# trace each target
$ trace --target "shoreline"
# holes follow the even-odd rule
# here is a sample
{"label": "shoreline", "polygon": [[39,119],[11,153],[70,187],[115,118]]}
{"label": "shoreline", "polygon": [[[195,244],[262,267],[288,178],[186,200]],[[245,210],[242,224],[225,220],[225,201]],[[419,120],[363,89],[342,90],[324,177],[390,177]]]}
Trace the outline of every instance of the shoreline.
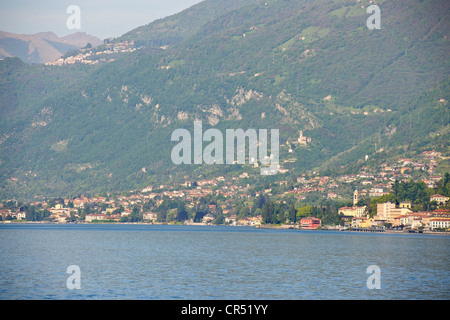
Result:
{"label": "shoreline", "polygon": [[154,223],[136,222],[85,222],[67,223],[43,221],[26,221],[22,222],[16,221],[0,221],[0,224],[40,224],[63,225],[72,225],[74,224],[87,225],[145,225],[190,226],[218,226],[241,227],[251,227],[257,229],[291,230],[308,231],[335,231],[342,232],[363,233],[408,234],[439,235],[450,236],[450,231],[435,231],[425,230],[421,232],[411,232],[403,230],[371,230],[335,229],[324,228],[318,229],[305,229],[298,226],[286,225],[219,225],[200,223],[164,223],[158,222]]}

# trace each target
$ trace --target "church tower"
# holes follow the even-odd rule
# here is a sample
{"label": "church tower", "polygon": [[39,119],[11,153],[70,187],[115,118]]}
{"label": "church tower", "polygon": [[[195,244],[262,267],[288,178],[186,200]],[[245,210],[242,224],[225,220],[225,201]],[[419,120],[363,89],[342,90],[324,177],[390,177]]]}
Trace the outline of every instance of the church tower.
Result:
{"label": "church tower", "polygon": [[358,204],[359,198],[358,190],[356,190],[354,191],[353,200],[353,206],[356,206],[357,202]]}

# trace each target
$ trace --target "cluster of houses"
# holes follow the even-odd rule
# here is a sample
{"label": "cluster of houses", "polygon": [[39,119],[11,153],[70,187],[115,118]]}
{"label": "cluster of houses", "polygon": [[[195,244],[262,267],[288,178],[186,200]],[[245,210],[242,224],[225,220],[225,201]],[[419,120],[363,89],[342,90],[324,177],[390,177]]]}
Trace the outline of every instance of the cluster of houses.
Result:
{"label": "cluster of houses", "polygon": [[[446,229],[450,229],[450,210],[442,209],[438,209],[431,211],[425,211],[413,212],[411,209],[411,202],[401,202],[397,207],[395,203],[387,202],[377,204],[377,214],[372,217],[368,214],[366,206],[361,207],[356,205],[359,193],[355,191],[353,207],[343,207],[339,208],[339,213],[352,229],[381,229],[385,228],[386,224],[390,224],[392,228],[396,229],[400,228],[404,228],[412,230],[425,230]],[[430,197],[430,201],[434,201],[438,204],[444,206],[449,201],[449,197],[436,194]]]}
{"label": "cluster of houses", "polygon": [[[344,192],[345,186],[350,185],[358,187],[360,196],[379,197],[389,193],[393,183],[397,180],[407,182],[411,180],[413,171],[421,171],[423,175],[422,181],[430,188],[435,187],[437,182],[443,178],[436,174],[437,159],[444,158],[441,153],[433,150],[423,152],[414,160],[405,158],[401,158],[392,163],[383,163],[377,168],[362,165],[359,173],[355,174],[342,175],[334,178],[319,175],[318,173],[314,172],[308,176],[304,175],[297,177],[298,186],[284,193],[288,194],[292,194],[300,201],[304,200],[309,193],[319,194],[328,199],[348,199],[349,195]],[[279,184],[286,184],[288,181],[280,181]],[[368,157],[364,159],[367,161]]]}
{"label": "cluster of houses", "polygon": [[[188,181],[181,184],[180,188],[170,189],[164,185],[156,186],[149,186],[132,194],[107,197],[87,197],[83,196],[72,199],[64,199],[64,203],[58,203],[51,207],[44,201],[36,201],[28,205],[47,209],[50,213],[49,220],[61,223],[72,221],[73,217],[79,217],[79,210],[88,206],[93,208],[94,213],[85,214],[85,222],[110,221],[121,221],[123,217],[129,216],[133,212],[133,208],[137,206],[141,208],[144,203],[151,200],[155,203],[155,209],[163,202],[165,198],[174,199],[178,198],[183,199],[190,207],[200,198],[213,194],[222,196],[226,198],[249,198],[248,186],[243,187],[231,182],[224,183],[225,177],[219,177],[215,179],[207,179],[196,181],[194,186]],[[262,221],[261,215],[243,217],[239,216],[228,207],[222,203],[222,212],[225,218],[225,223],[234,226],[260,226]],[[207,212],[199,223],[191,220],[184,221],[185,224],[208,224],[213,223],[218,208],[216,204],[210,203]],[[0,213],[5,221],[8,215],[18,220],[26,219],[25,211],[0,208]],[[321,225],[320,219],[309,217],[300,220],[299,225],[304,229],[315,229]],[[144,222],[157,223],[157,212],[142,210]],[[248,174],[244,173],[232,180],[238,180],[247,178]],[[270,192],[270,188],[262,192]],[[103,208],[100,213],[98,208]]]}
{"label": "cluster of houses", "polygon": [[[194,182],[188,181],[175,185],[148,186],[140,190],[131,191],[129,195],[119,195],[108,197],[81,197],[69,199],[50,208],[45,201],[30,203],[32,205],[47,209],[50,213],[50,219],[59,222],[71,221],[74,215],[78,216],[78,209],[87,206],[96,207],[95,214],[87,214],[84,220],[88,222],[102,220],[120,221],[123,217],[131,214],[134,207],[139,205],[145,221],[156,221],[157,217],[156,213],[142,209],[144,204],[151,200],[156,208],[166,199],[181,199],[191,208],[200,199],[212,195],[227,199],[220,204],[227,224],[256,226],[261,224],[261,216],[238,218],[232,208],[236,200],[251,201],[260,195],[267,195],[276,200],[289,195],[300,202],[310,196],[336,200],[342,199],[346,201],[350,196],[345,193],[349,186],[358,188],[353,197],[353,207],[340,207],[338,212],[351,228],[372,228],[390,224],[394,227],[401,226],[430,229],[448,228],[449,216],[447,211],[419,212],[412,212],[410,204],[402,203],[397,209],[393,203],[378,204],[376,216],[368,217],[366,207],[357,207],[358,199],[365,196],[378,197],[389,193],[395,180],[410,181],[410,173],[405,169],[414,170],[418,168],[431,172],[436,160],[441,154],[434,151],[424,151],[418,160],[401,159],[391,164],[381,163],[381,171],[362,166],[359,174],[338,176],[334,178],[321,175],[316,172],[299,176],[294,179],[288,177],[263,190],[251,194],[252,173],[244,172],[237,176],[227,177],[220,176],[215,178],[198,180]],[[25,212],[0,207],[0,213],[3,219],[8,216],[18,220],[25,219]],[[314,229],[321,225],[321,220],[309,218],[300,222],[301,227]],[[211,204],[201,223],[208,224],[214,220],[215,204]],[[424,181],[430,188],[442,177],[430,173]],[[435,195],[429,200],[441,205],[447,203],[448,197]]]}
{"label": "cluster of houses", "polygon": [[97,64],[101,62],[111,62],[116,59],[107,59],[103,56],[119,53],[133,52],[141,48],[134,47],[134,41],[125,41],[120,43],[109,43],[105,44],[106,48],[103,50],[81,49],[79,53],[75,55],[64,58],[59,58],[58,60],[51,62],[46,62],[45,65],[56,66],[68,65],[73,64],[84,64],[93,65]]}

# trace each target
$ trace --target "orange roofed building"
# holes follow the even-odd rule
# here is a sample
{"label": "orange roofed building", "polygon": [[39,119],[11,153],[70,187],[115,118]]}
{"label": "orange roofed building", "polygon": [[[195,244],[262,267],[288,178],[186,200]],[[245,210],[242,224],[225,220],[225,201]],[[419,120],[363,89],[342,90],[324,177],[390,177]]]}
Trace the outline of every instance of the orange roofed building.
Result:
{"label": "orange roofed building", "polygon": [[307,218],[302,218],[300,221],[301,228],[304,229],[316,229],[321,226],[321,220],[317,218],[313,217],[305,217]]}

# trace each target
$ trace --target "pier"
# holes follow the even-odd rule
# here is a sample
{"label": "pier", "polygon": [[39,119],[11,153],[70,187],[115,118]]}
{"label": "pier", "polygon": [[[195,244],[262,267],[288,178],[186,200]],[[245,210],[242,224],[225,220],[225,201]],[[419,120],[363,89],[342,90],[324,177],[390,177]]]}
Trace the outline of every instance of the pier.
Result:
{"label": "pier", "polygon": [[385,229],[379,229],[363,228],[353,228],[350,230],[354,231],[363,232],[385,232]]}

